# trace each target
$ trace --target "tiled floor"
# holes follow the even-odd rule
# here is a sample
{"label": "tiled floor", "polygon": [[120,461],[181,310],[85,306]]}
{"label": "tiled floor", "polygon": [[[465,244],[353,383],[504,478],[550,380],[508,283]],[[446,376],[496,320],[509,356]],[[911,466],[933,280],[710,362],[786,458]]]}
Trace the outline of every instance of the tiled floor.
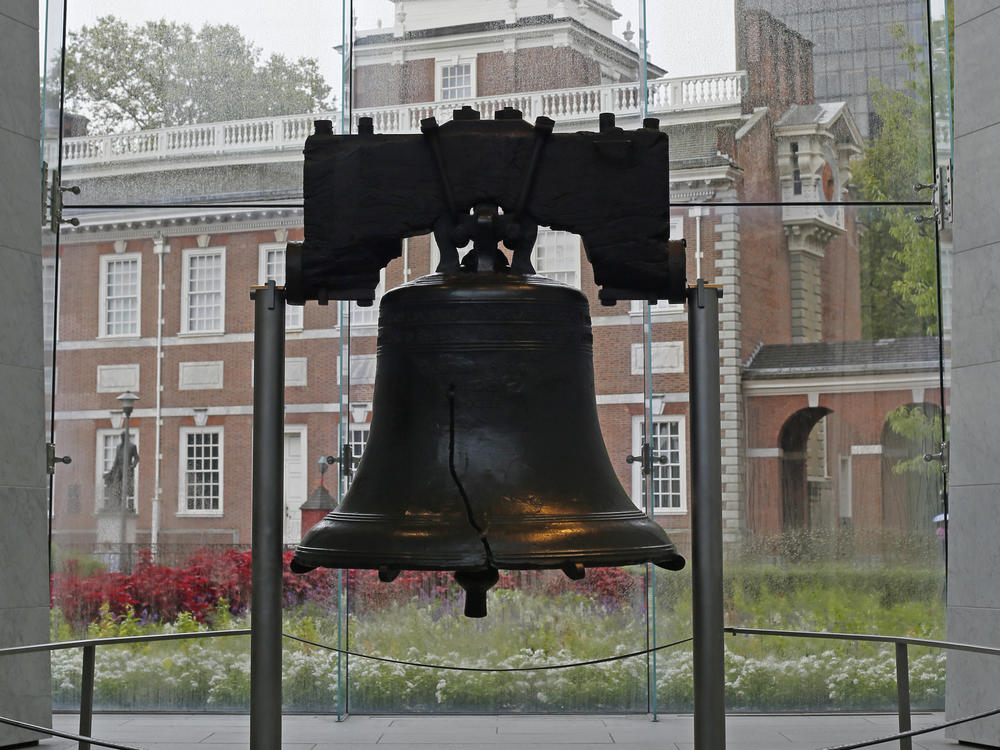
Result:
{"label": "tiled floor", "polygon": [[[692,715],[662,715],[655,724],[646,716],[457,716],[351,717],[339,723],[331,716],[300,715],[283,718],[283,750],[359,750],[376,746],[486,750],[509,747],[519,750],[594,750],[612,745],[620,750],[693,750]],[[897,730],[895,715],[822,715],[728,716],[726,750],[802,750],[822,748],[891,735]],[[94,717],[93,736],[132,747],[154,750],[245,750],[249,745],[249,718],[243,715],[100,714]],[[945,739],[943,729],[913,738],[914,750],[958,750],[959,744]],[[61,714],[54,716],[54,729],[75,733],[78,727],[78,715]],[[38,746],[47,750],[76,750],[76,742],[56,738],[43,740]],[[915,714],[912,725],[917,728],[944,721],[943,714]],[[873,746],[882,750],[898,748],[898,741]]]}

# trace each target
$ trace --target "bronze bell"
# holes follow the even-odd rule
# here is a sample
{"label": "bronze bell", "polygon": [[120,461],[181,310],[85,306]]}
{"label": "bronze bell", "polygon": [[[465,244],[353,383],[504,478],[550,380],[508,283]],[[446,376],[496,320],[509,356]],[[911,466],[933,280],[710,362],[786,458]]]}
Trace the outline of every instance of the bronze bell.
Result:
{"label": "bronze bell", "polygon": [[592,335],[587,299],[579,290],[537,275],[510,273],[435,273],[389,291],[381,301],[372,424],[369,440],[350,488],[341,504],[306,534],[295,553],[291,569],[301,573],[317,567],[378,569],[382,581],[390,581],[402,570],[455,570],[457,581],[467,590],[465,615],[478,618],[486,614],[486,592],[498,579],[497,569],[561,569],[572,578],[583,578],[585,566],[612,566],[650,562],[674,571],[685,564],[663,529],[637,508],[619,483],[602,439],[595,400]]}

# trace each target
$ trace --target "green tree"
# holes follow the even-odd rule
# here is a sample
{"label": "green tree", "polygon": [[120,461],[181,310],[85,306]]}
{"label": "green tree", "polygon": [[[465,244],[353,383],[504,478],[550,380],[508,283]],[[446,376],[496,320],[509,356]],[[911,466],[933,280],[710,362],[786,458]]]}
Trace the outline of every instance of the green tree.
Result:
{"label": "green tree", "polygon": [[[914,222],[918,212],[889,202],[926,200],[927,193],[917,193],[914,184],[933,182],[932,107],[925,47],[907,39],[904,28],[899,26],[893,33],[902,46],[900,58],[914,74],[903,91],[890,89],[878,81],[874,81],[873,104],[881,125],[862,158],[855,164],[853,174],[863,199],[886,204],[864,210],[862,220],[868,226],[861,243],[861,276],[864,335],[870,339],[932,334],[937,331],[937,294],[936,243],[932,224]],[[935,66],[947,64],[942,51],[935,50]],[[935,26],[935,37],[943,30]]]}
{"label": "green tree", "polygon": [[896,474],[914,473],[927,479],[939,480],[941,472],[940,464],[923,460],[924,453],[933,453],[942,439],[942,422],[940,413],[934,413],[922,405],[904,406],[895,409],[886,416],[891,430],[906,441],[910,449],[910,456],[895,463],[892,468]]}
{"label": "green tree", "polygon": [[236,26],[206,24],[196,31],[189,25],[165,20],[149,21],[137,27],[110,15],[67,35],[65,89],[67,108],[91,117],[91,133],[121,132],[195,123],[324,111],[332,108],[331,88],[319,72],[317,59],[302,56],[293,62],[278,53],[263,59],[262,50],[244,37]]}

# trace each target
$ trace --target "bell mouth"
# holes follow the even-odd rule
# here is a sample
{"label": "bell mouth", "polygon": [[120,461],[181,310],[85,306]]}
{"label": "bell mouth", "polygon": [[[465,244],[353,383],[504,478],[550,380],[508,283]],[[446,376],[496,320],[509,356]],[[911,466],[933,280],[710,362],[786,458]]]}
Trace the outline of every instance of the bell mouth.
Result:
{"label": "bell mouth", "polygon": [[587,298],[579,290],[538,275],[513,273],[434,273],[389,291],[381,299],[372,416],[368,442],[342,503],[303,536],[290,567],[298,573],[316,568],[375,569],[384,582],[399,570],[456,571],[456,580],[466,591],[466,613],[472,617],[486,616],[486,596],[500,570],[561,570],[573,580],[585,575],[585,568],[653,563],[666,570],[679,570],[685,563],[664,529],[635,506],[619,480],[603,439],[596,401],[592,331]]}
{"label": "bell mouth", "polygon": [[318,567],[301,563],[298,558],[294,557],[289,564],[289,568],[293,573],[300,574],[304,574],[316,569]]}

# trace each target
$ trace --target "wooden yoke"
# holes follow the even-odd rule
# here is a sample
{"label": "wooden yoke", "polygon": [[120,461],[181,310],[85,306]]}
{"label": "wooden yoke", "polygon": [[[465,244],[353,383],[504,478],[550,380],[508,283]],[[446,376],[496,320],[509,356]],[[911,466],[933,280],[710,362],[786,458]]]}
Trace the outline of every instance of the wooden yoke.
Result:
{"label": "wooden yoke", "polygon": [[667,300],[676,304],[685,300],[685,246],[683,240],[669,242],[669,179],[668,140],[655,119],[645,119],[643,127],[629,132],[614,126],[614,115],[602,114],[600,132],[552,133],[553,121],[540,117],[533,127],[513,108],[496,112],[496,120],[480,120],[478,112],[463,107],[452,121],[440,126],[431,118],[422,123],[422,135],[376,135],[368,118],[362,118],[357,135],[334,135],[330,121],[316,121],[316,132],[306,140],[304,174],[305,242],[288,244],[287,302],[301,305],[307,300],[346,299],[371,304],[381,269],[401,253],[401,239],[434,231],[442,252],[441,273],[458,273],[457,250],[474,238],[477,214],[482,225],[485,207],[499,207],[503,213],[493,217],[497,238],[514,250],[513,273],[531,273],[529,256],[539,225],[580,235],[604,304],[612,305],[619,299]]}

